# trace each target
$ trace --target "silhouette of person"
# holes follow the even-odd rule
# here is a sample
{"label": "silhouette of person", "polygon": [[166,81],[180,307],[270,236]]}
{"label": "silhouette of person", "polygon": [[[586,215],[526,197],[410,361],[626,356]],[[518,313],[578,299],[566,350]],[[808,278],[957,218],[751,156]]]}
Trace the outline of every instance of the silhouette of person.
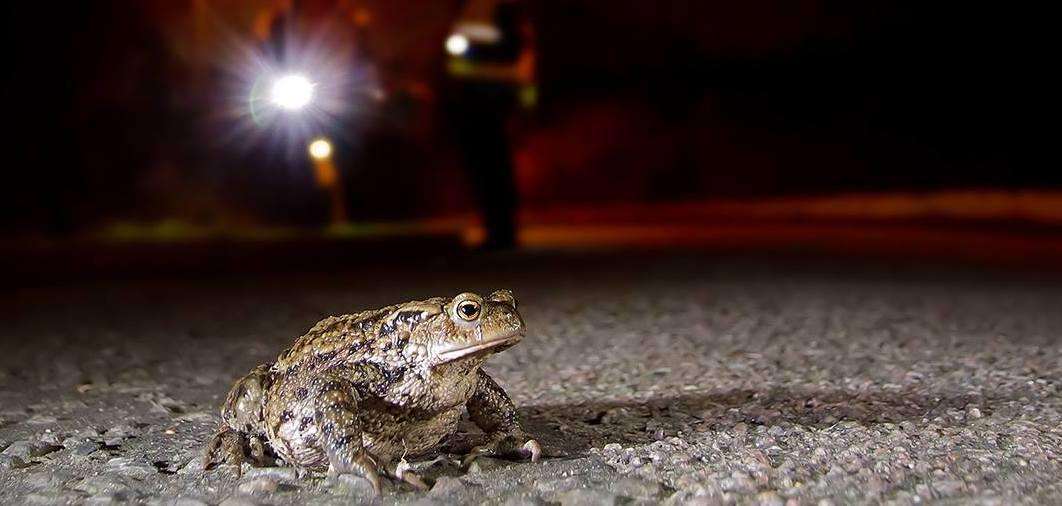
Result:
{"label": "silhouette of person", "polygon": [[482,247],[486,249],[507,249],[516,246],[517,194],[513,171],[512,151],[506,127],[516,105],[518,88],[533,82],[533,52],[530,36],[530,25],[519,3],[511,0],[469,0],[446,45],[450,58],[447,68],[449,79],[445,95],[446,112],[482,215],[486,236]]}

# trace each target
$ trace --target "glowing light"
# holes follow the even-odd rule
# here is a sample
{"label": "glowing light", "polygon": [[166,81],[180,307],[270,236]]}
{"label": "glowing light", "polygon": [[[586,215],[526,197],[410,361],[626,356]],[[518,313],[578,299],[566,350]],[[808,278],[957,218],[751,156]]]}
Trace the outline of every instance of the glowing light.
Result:
{"label": "glowing light", "polygon": [[469,39],[465,36],[461,34],[452,34],[445,40],[445,46],[448,53],[454,56],[461,56],[468,51],[470,44]]}
{"label": "glowing light", "polygon": [[332,149],[332,145],[327,139],[320,138],[311,142],[308,147],[310,156],[316,160],[325,160],[331,157]]}
{"label": "glowing light", "polygon": [[284,109],[293,111],[301,109],[310,103],[313,97],[314,91],[314,85],[306,77],[294,74],[281,77],[275,82],[271,90],[271,100],[277,106]]}

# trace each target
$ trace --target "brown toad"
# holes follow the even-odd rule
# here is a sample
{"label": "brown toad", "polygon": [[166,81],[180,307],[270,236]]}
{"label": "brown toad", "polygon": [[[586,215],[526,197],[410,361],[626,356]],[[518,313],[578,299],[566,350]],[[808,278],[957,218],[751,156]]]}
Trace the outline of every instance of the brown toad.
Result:
{"label": "brown toad", "polygon": [[524,324],[511,291],[499,289],[485,298],[469,292],[451,298],[433,298],[322,320],[279,356],[275,363],[258,366],[234,385],[221,409],[222,422],[204,457],[209,466],[220,448],[223,461],[240,466],[248,452],[253,465],[264,465],[272,453],[302,473],[308,468],[328,467],[329,474],[356,473],[368,479],[379,492],[379,474],[398,478],[424,489],[423,481],[404,467],[405,457],[425,453],[455,431],[464,407],[472,420],[489,435],[489,443],[472,449],[465,462],[478,455],[521,456],[537,460],[541,451],[538,443],[523,431],[510,398],[480,366],[489,356],[517,344],[524,334]]}

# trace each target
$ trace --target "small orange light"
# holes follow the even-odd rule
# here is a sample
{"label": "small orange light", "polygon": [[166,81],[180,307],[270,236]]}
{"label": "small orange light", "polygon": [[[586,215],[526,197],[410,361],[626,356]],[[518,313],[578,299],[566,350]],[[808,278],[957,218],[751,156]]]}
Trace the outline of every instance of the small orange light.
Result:
{"label": "small orange light", "polygon": [[332,153],[332,145],[327,139],[319,138],[311,142],[308,147],[309,153],[313,159],[321,161],[329,159]]}

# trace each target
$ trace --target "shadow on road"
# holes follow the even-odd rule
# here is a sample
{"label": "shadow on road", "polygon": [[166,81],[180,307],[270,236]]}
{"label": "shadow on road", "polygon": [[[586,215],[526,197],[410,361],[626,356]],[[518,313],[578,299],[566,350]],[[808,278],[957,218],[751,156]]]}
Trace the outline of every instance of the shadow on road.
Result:
{"label": "shadow on road", "polygon": [[521,407],[521,416],[530,432],[543,444],[545,455],[552,457],[575,457],[585,454],[590,448],[612,443],[624,445],[647,444],[660,439],[699,432],[733,431],[739,422],[747,426],[789,424],[823,429],[844,421],[851,421],[863,424],[920,422],[924,419],[932,420],[950,410],[963,410],[967,405],[976,406],[982,411],[990,411],[983,398],[972,396],[945,398],[907,392],[868,391],[856,394],[846,391],[803,391],[775,390],[768,392],[740,390],[707,394],[657,398],[642,402],[613,401]]}

